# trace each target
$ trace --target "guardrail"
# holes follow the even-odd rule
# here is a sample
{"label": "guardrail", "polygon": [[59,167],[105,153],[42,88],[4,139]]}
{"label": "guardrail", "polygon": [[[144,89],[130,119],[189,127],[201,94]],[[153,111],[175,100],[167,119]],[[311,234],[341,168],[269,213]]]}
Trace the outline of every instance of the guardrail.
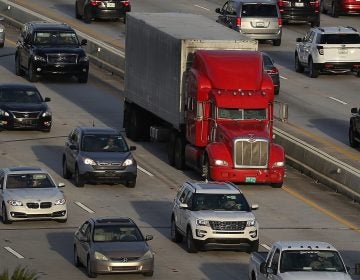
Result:
{"label": "guardrail", "polygon": [[[275,142],[283,146],[286,152],[287,163],[319,181],[350,197],[355,201],[360,202],[360,171],[299,139],[290,134],[285,131],[275,127]],[[107,45],[81,32],[77,31],[80,39],[88,39],[88,44],[86,50],[91,60],[91,62],[115,74],[123,77],[124,73],[125,53],[122,51]],[[28,10],[16,4],[4,0],[0,0],[0,14],[13,25],[19,27],[26,22],[36,20],[40,20],[53,21],[53,20]],[[288,108],[287,104],[276,102],[274,111],[276,119],[286,123],[288,115]]]}

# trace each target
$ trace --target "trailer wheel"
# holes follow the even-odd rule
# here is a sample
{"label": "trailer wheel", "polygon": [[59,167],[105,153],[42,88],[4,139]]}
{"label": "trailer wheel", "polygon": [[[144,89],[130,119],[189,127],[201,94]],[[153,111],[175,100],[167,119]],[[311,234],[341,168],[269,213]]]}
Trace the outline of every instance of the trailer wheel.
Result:
{"label": "trailer wheel", "polygon": [[185,167],[185,142],[184,138],[180,135],[178,135],[175,141],[174,158],[175,163],[175,167],[180,170],[184,169]]}
{"label": "trailer wheel", "polygon": [[175,148],[176,134],[173,130],[170,135],[170,137],[167,148],[168,157],[168,161],[171,166],[174,166],[175,164]]}
{"label": "trailer wheel", "polygon": [[140,137],[139,128],[140,125],[139,124],[140,119],[139,118],[139,112],[136,108],[132,108],[132,109],[129,114],[131,116],[129,121],[128,122],[128,137],[134,141],[138,141]]}

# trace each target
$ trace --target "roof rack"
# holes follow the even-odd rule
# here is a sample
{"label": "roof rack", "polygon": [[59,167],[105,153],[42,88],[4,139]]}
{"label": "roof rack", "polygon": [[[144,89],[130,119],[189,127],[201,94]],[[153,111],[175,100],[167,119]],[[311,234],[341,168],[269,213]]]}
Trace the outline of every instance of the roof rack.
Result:
{"label": "roof rack", "polygon": [[347,26],[345,27],[351,29],[356,32],[359,31],[355,28],[351,26]]}

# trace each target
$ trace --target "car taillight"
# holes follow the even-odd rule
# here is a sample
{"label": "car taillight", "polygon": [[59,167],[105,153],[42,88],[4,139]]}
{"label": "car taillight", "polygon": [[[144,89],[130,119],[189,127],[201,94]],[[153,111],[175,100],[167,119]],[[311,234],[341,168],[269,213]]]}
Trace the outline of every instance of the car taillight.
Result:
{"label": "car taillight", "polygon": [[95,6],[97,6],[101,4],[101,1],[95,0],[91,0],[90,3],[90,5]]}
{"label": "car taillight", "polygon": [[282,18],[278,18],[278,23],[279,27],[282,27]]}
{"label": "car taillight", "polygon": [[324,51],[323,46],[317,46],[318,51],[320,55],[324,55]]}
{"label": "car taillight", "polygon": [[130,4],[130,2],[128,1],[121,1],[122,5],[125,6],[129,6]]}
{"label": "car taillight", "polygon": [[238,17],[236,19],[236,26],[239,27],[241,26],[241,19],[242,18]]}
{"label": "car taillight", "polygon": [[319,0],[314,0],[316,1],[311,1],[310,3],[310,7],[311,6],[315,8],[315,12],[319,12],[320,3]]}
{"label": "car taillight", "polygon": [[290,2],[288,1],[279,0],[278,2],[277,2],[281,13],[282,12],[284,11],[283,7],[285,7],[290,6]]}
{"label": "car taillight", "polygon": [[265,71],[269,74],[278,74],[278,69],[276,67],[272,67],[269,69]]}

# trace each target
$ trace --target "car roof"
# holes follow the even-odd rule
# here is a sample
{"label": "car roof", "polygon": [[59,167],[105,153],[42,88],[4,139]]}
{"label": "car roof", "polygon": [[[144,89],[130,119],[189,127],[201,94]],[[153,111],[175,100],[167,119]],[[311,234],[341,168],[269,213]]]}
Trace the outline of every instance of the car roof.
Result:
{"label": "car roof", "polygon": [[336,250],[334,246],[326,242],[312,241],[277,241],[275,244],[279,247],[280,247],[284,250],[303,250],[307,249],[316,250]]}
{"label": "car roof", "polygon": [[334,34],[334,33],[339,34],[348,34],[350,33],[355,34],[359,34],[359,32],[354,28],[349,26],[349,27],[338,26],[336,27],[316,27],[315,30],[317,30],[323,33]]}
{"label": "car roof", "polygon": [[115,225],[126,226],[133,225],[131,226],[136,226],[135,222],[130,218],[128,217],[99,217],[95,218],[92,218],[94,225],[106,225],[104,226],[111,225]]}
{"label": "car roof", "polygon": [[37,88],[33,85],[17,83],[2,83],[4,84],[0,84],[0,89],[33,89],[37,90]]}
{"label": "car roof", "polygon": [[213,182],[205,181],[200,181],[198,182],[187,182],[187,184],[191,186],[195,191],[197,193],[218,194],[237,194],[241,193],[240,189],[236,186],[233,184],[229,182],[219,182],[211,181]]}
{"label": "car roof", "polygon": [[3,171],[8,174],[27,174],[43,172],[44,173],[49,173],[44,169],[39,167],[23,166],[18,166],[14,167],[9,167],[3,168]]}
{"label": "car roof", "polygon": [[78,126],[77,128],[82,131],[83,134],[112,134],[116,135],[121,134],[119,130],[109,127],[94,127],[82,126]]}
{"label": "car roof", "polygon": [[33,30],[39,31],[43,30],[43,31],[47,30],[51,30],[56,29],[54,30],[70,31],[74,31],[68,24],[64,23],[57,22],[39,21],[32,21],[28,23],[35,29]]}

